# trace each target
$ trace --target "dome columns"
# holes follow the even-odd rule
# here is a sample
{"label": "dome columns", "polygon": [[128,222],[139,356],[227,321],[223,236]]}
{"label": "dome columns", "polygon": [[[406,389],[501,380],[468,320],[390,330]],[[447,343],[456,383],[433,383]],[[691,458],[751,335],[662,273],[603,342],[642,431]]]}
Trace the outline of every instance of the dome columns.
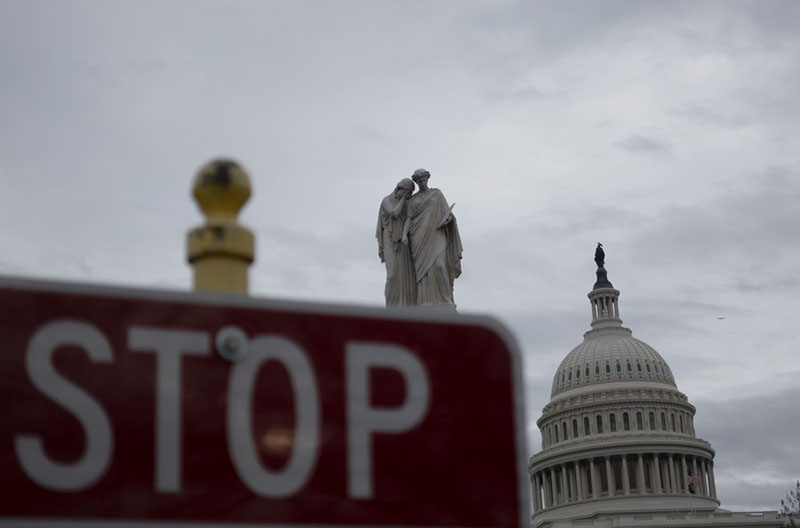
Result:
{"label": "dome columns", "polygon": [[640,453],[637,457],[637,493],[641,495],[645,495],[646,489],[643,455]]}
{"label": "dome columns", "polygon": [[620,292],[613,288],[603,288],[592,290],[588,295],[592,310],[592,317],[591,328],[621,327],[622,323],[620,316],[618,300]]}
{"label": "dome columns", "polygon": [[622,467],[623,489],[623,494],[626,496],[630,495],[630,475],[627,463],[627,456],[621,456],[622,463]]}
{"label": "dome columns", "polygon": [[[709,457],[684,453],[643,452],[633,455],[618,455],[592,456],[554,464],[548,467],[532,471],[531,478],[533,497],[534,515],[547,510],[589,502],[640,497],[662,497],[668,501],[678,497],[698,499],[708,499],[717,503],[713,471],[713,462]],[[689,481],[692,475],[697,475],[696,486]]]}
{"label": "dome columns", "polygon": [[614,496],[615,483],[614,482],[614,473],[612,470],[611,464],[610,457],[605,457],[606,477],[606,483],[608,491],[608,496]]}
{"label": "dome columns", "polygon": [[710,494],[715,498],[717,497],[714,472],[713,467],[714,466],[713,461],[708,461],[709,484],[710,486]]}
{"label": "dome columns", "polygon": [[660,466],[659,459],[659,453],[654,453],[652,461],[652,472],[654,481],[650,484],[655,494],[658,495],[662,493],[661,476]]}

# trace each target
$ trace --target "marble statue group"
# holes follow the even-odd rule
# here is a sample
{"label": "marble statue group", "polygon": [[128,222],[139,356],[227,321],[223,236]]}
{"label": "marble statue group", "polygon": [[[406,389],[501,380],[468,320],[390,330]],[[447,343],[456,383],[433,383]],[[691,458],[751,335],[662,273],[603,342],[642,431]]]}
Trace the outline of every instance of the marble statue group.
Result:
{"label": "marble statue group", "polygon": [[[380,206],[376,233],[379,249],[379,257],[386,267],[385,299],[387,307],[417,306],[455,309],[453,294],[454,280],[461,275],[461,260],[462,246],[455,217],[441,190],[427,186],[430,174],[427,170],[417,169],[411,179],[405,178],[398,183],[393,192],[383,199]],[[416,182],[417,192],[413,193]]]}

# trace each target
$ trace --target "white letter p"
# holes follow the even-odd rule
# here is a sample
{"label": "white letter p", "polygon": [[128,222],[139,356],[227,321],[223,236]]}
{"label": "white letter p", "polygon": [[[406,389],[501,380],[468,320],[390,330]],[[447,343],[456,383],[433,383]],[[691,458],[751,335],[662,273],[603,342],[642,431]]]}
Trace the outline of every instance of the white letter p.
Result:
{"label": "white letter p", "polygon": [[[407,349],[397,345],[369,343],[348,343],[346,352],[348,460],[348,489],[350,497],[360,499],[369,499],[373,497],[373,464],[371,436],[374,432],[389,433],[398,433],[407,431],[419,424],[428,411],[430,400],[430,391],[427,373],[421,361]],[[406,386],[406,399],[399,408],[375,408],[370,406],[370,378],[369,369],[375,367],[397,370],[403,376]]]}

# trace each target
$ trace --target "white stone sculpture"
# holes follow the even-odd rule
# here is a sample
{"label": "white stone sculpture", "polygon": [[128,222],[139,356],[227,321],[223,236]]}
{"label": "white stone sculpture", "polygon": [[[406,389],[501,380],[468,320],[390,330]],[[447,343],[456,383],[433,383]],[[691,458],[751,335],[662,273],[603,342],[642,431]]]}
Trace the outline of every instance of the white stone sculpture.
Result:
{"label": "white stone sculpture", "polygon": [[380,260],[385,263],[386,269],[385,298],[387,307],[410,306],[416,305],[416,281],[409,247],[401,242],[406,214],[406,205],[414,190],[414,184],[410,178],[403,178],[392,193],[383,198],[379,209],[376,236],[378,241]]}
{"label": "white stone sculpture", "polygon": [[401,239],[404,245],[410,246],[416,281],[416,305],[456,309],[453,297],[453,288],[454,280],[461,275],[461,263],[462,245],[455,217],[442,192],[438,189],[427,187],[430,174],[426,169],[419,169],[414,172],[412,178],[419,188],[418,192],[411,196],[406,207],[406,216]]}

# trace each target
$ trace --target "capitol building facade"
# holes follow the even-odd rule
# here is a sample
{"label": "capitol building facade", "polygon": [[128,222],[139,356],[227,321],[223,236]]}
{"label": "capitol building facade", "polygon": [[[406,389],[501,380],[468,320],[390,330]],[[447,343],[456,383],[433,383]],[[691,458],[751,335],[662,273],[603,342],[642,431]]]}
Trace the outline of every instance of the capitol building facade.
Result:
{"label": "capitol building facade", "polygon": [[597,280],[588,296],[592,313],[591,329],[584,334],[584,340],[564,358],[554,375],[550,399],[537,423],[542,435],[542,450],[531,458],[528,468],[533,492],[533,528],[585,526],[608,527],[623,526],[784,526],[784,520],[775,512],[732,512],[721,509],[715,486],[714,450],[708,442],[696,436],[694,425],[695,408],[678,388],[668,364],[656,350],[632,336],[631,330],[622,326],[619,307],[619,292],[608,279],[602,254],[598,262]]}

